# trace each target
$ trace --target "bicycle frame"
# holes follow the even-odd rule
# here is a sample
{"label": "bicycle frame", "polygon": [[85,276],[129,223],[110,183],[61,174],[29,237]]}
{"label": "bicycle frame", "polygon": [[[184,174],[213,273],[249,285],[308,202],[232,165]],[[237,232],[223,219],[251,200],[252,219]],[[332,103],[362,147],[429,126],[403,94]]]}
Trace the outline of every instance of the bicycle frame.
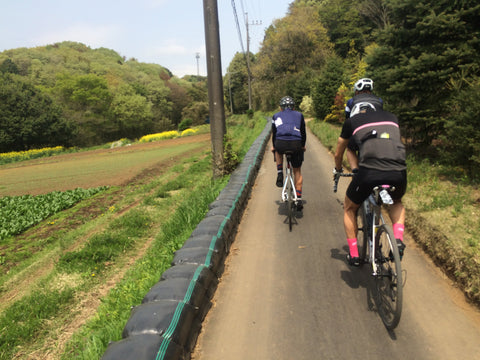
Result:
{"label": "bicycle frame", "polygon": [[[399,323],[402,311],[403,295],[403,287],[401,263],[401,259],[399,255],[396,241],[391,226],[386,223],[382,213],[383,204],[394,204],[389,192],[395,190],[394,186],[384,185],[380,185],[375,187],[367,198],[359,207],[357,215],[357,220],[361,219],[363,228],[359,226],[357,230],[363,232],[363,238],[359,242],[362,246],[359,250],[360,260],[360,264],[369,262],[372,268],[372,277],[375,281],[376,295],[376,304],[378,300],[378,311],[386,328],[392,331]],[[337,173],[334,169],[334,192],[336,192],[338,181],[341,176],[352,176],[355,174],[349,174]],[[368,248],[368,260],[366,254]]]}
{"label": "bicycle frame", "polygon": [[288,154],[286,156],[287,160],[286,167],[286,175],[283,186],[281,195],[282,197],[282,201],[286,203],[289,199],[289,188],[291,187],[292,190],[291,193],[293,196],[292,200],[295,202],[298,200],[295,185],[293,173],[293,168],[291,164],[291,156],[292,155]]}
{"label": "bicycle frame", "polygon": [[368,223],[363,225],[372,228],[363,229],[363,231],[367,231],[368,235],[369,255],[369,261],[372,267],[372,276],[378,276],[377,268],[377,264],[375,260],[376,242],[374,241],[378,228],[384,224],[385,222],[382,212],[382,204],[393,204],[393,200],[388,192],[388,188],[394,190],[395,188],[388,185],[376,186],[369,196],[362,204],[364,211],[365,217],[368,217],[371,213],[372,219],[368,219]]}

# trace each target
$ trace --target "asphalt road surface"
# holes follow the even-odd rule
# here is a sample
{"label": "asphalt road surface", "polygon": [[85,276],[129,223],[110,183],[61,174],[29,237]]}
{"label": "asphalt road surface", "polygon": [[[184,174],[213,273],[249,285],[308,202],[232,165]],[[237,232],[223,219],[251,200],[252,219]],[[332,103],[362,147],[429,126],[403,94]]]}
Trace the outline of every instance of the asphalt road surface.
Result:
{"label": "asphalt road surface", "polygon": [[269,144],[236,238],[226,262],[226,266],[191,359],[204,360],[360,359],[480,359],[480,312],[465,302],[463,296],[406,235],[407,250],[403,262],[405,278],[403,314],[399,326],[391,333],[385,328],[375,308],[369,287],[370,281],[367,265],[360,269],[349,267],[345,260],[347,249],[342,220],[342,204],[348,179],[341,178],[337,195],[332,192],[333,158],[312,134],[308,132],[307,149],[303,168],[305,209],[290,233],[284,221],[286,217],[280,198],[280,189],[275,186],[276,170]]}

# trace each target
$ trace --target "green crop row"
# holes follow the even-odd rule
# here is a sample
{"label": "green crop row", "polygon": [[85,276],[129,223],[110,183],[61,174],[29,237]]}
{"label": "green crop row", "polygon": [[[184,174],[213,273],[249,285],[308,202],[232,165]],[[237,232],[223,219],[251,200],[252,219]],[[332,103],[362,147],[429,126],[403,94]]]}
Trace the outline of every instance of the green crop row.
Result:
{"label": "green crop row", "polygon": [[7,196],[0,198],[0,217],[2,221],[0,224],[0,241],[14,235],[20,234],[28,228],[37,224],[52,215],[68,208],[80,201],[90,197],[106,189],[108,187],[96,187],[98,188],[69,190],[62,192],[56,191],[46,194],[34,196],[33,195],[11,196]]}

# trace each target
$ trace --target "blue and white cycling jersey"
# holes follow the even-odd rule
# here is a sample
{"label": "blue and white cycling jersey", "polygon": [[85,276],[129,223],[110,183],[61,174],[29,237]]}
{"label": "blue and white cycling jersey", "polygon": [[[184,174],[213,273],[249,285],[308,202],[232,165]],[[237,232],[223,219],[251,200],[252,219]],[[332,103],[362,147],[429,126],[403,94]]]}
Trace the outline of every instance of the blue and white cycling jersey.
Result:
{"label": "blue and white cycling jersey", "polygon": [[286,109],[273,115],[272,120],[273,140],[278,139],[276,140],[298,141],[302,141],[302,146],[305,146],[306,136],[305,127],[305,123],[304,119],[303,114],[294,110]]}

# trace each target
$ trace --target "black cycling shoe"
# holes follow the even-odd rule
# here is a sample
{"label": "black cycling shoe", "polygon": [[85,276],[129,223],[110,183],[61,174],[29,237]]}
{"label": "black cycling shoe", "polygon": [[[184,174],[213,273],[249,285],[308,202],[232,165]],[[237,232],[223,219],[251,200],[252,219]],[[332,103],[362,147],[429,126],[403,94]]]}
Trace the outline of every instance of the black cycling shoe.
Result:
{"label": "black cycling shoe", "polygon": [[359,267],[360,265],[360,258],[358,257],[351,257],[351,255],[349,254],[347,254],[346,257],[348,264],[351,266]]}
{"label": "black cycling shoe", "polygon": [[400,259],[402,259],[404,255],[404,252],[406,248],[406,246],[402,240],[398,239],[396,239],[397,244],[400,257]]}
{"label": "black cycling shoe", "polygon": [[297,199],[296,205],[297,209],[297,211],[302,211],[303,209],[303,203],[302,199]]}
{"label": "black cycling shoe", "polygon": [[284,179],[283,176],[283,172],[279,172],[277,176],[276,185],[278,187],[283,187],[283,183]]}

